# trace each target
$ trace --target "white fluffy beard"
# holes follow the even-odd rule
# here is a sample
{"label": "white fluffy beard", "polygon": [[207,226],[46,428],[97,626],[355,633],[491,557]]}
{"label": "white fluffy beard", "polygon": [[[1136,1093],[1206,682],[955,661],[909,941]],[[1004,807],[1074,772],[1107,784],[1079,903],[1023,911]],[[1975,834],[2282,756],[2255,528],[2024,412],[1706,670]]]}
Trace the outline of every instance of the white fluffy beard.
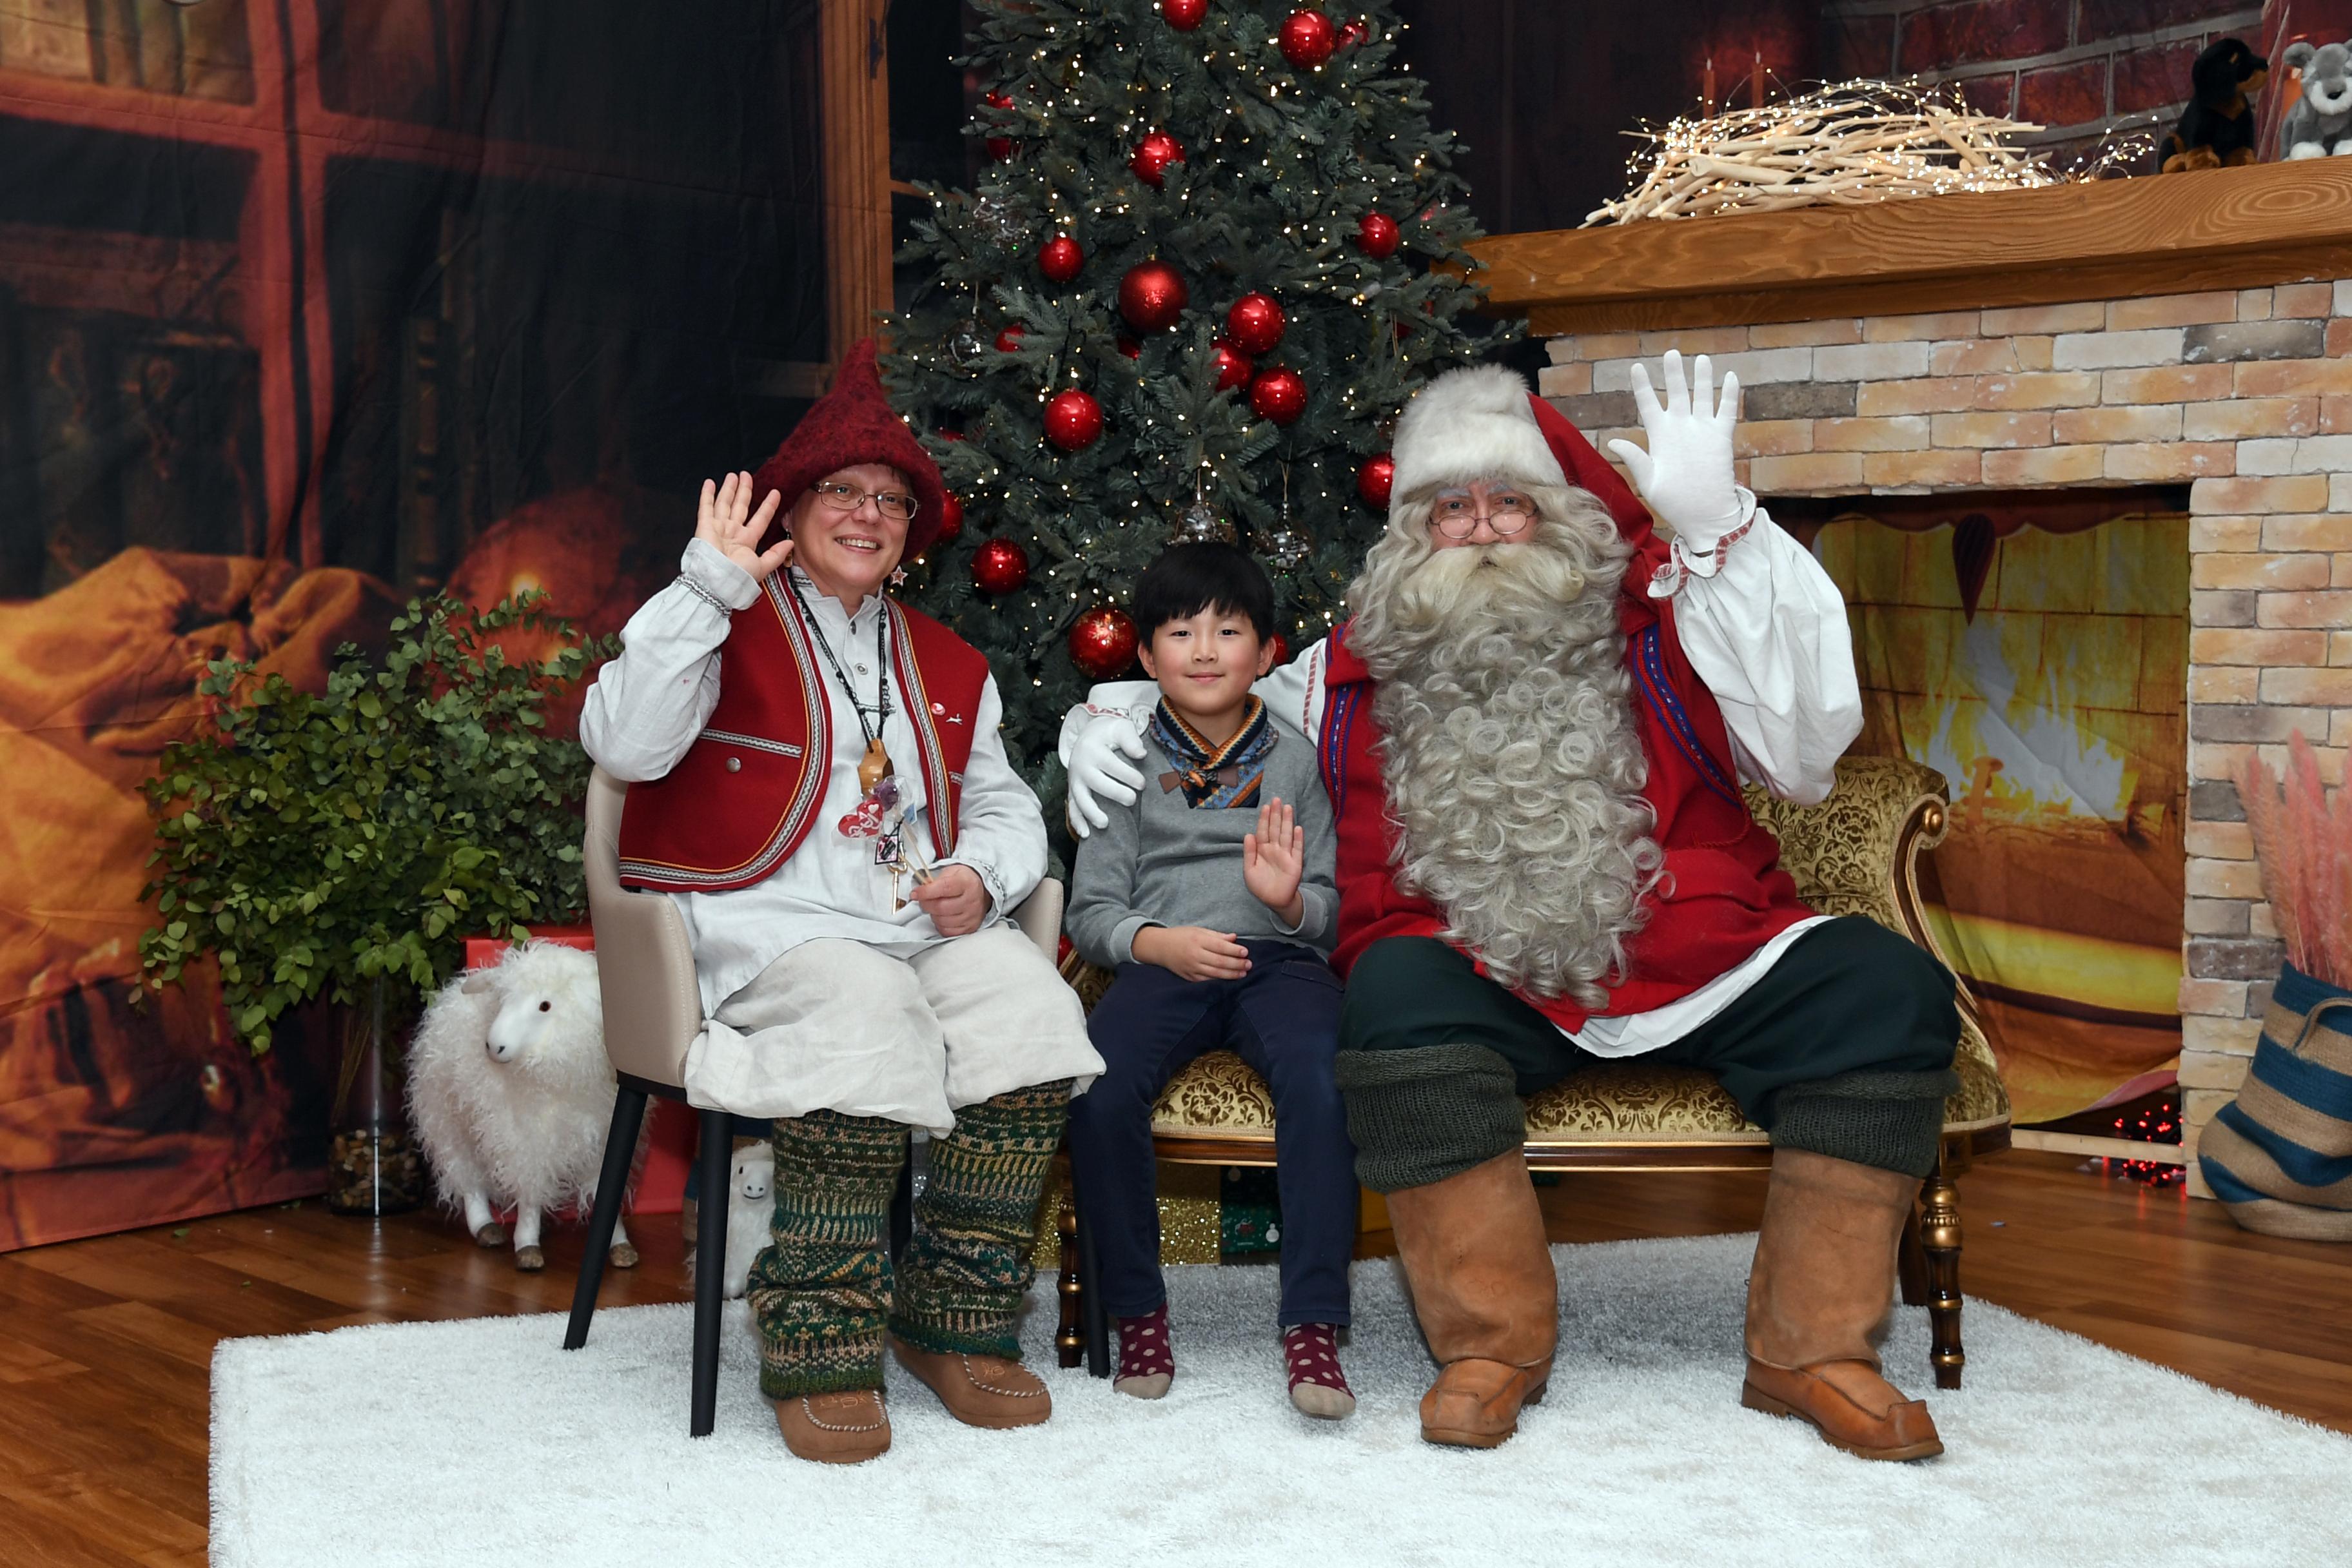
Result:
{"label": "white fluffy beard", "polygon": [[1528,542],[1429,550],[1425,502],[1402,510],[1350,593],[1357,614],[1349,642],[1379,681],[1373,710],[1384,732],[1381,758],[1390,812],[1398,828],[1392,860],[1399,887],[1435,902],[1448,921],[1445,938],[1478,953],[1496,980],[1541,998],[1565,995],[1595,1007],[1624,967],[1623,943],[1645,917],[1641,901],[1664,858],[1649,834],[1654,816],[1640,794],[1647,766],[1632,717],[1616,599],[1629,552],[1601,506],[1583,492],[1547,487],[1535,494],[1544,517]]}

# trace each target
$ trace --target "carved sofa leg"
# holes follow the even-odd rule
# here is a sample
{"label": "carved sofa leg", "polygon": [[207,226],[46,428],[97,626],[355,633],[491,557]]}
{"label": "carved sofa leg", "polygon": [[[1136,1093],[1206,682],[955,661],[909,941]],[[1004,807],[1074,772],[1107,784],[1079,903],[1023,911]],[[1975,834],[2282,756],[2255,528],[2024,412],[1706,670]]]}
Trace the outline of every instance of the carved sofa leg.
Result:
{"label": "carved sofa leg", "polygon": [[1060,1259],[1057,1283],[1058,1325],[1055,1339],[1058,1365],[1066,1370],[1079,1367],[1084,1354],[1082,1285],[1079,1268],[1076,1204],[1073,1187],[1065,1175],[1061,1184],[1057,1230]]}
{"label": "carved sofa leg", "polygon": [[1965,1360],[1961,1338],[1962,1297],[1959,1286],[1961,1236],[1955,1174],[1947,1162],[1925,1182],[1919,1237],[1927,1277],[1931,1337],[1931,1360],[1938,1389],[1959,1389]]}

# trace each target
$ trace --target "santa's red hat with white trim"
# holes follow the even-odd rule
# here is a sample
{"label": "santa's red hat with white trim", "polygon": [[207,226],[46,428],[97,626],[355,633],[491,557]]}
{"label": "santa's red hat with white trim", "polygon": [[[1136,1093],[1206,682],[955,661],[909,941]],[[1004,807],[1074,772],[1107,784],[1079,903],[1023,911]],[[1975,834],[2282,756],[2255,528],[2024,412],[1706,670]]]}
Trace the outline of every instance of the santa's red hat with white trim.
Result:
{"label": "santa's red hat with white trim", "polygon": [[1632,537],[1647,531],[1648,513],[1622,476],[1565,416],[1530,392],[1523,377],[1505,365],[1479,365],[1447,372],[1431,380],[1407,405],[1397,423],[1391,453],[1394,465],[1391,506],[1429,499],[1441,489],[1481,480],[1527,487],[1564,485],[1589,490]]}

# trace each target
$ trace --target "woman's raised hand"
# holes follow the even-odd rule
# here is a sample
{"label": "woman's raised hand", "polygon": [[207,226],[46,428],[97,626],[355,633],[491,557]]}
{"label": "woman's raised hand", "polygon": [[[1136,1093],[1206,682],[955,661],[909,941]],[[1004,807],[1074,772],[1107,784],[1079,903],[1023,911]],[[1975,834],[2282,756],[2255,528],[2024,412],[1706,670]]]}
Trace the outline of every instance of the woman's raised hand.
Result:
{"label": "woman's raised hand", "polygon": [[757,581],[763,581],[785,564],[793,550],[789,536],[763,552],[757,548],[782,501],[782,492],[772,490],[755,511],[752,508],[753,475],[747,473],[730,473],[720,484],[706,479],[700,492],[696,537],[711,544]]}

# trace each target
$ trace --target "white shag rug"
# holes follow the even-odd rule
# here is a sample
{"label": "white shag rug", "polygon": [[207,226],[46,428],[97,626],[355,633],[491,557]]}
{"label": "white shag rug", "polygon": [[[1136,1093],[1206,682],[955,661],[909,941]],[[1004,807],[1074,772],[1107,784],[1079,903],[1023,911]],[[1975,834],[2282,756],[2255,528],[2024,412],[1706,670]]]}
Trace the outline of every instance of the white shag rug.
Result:
{"label": "white shag rug", "polygon": [[1297,1415],[1286,1399],[1270,1266],[1170,1269],[1178,1380],[1165,1401],[1142,1403],[1053,1363],[1050,1279],[1034,1292],[1024,1339],[1056,1404],[1045,1427],[995,1434],[963,1428],[894,1363],[888,1372],[895,1447],[881,1460],[850,1469],[804,1464],[787,1454],[756,1384],[753,1344],[741,1302],[730,1303],[716,1435],[688,1438],[689,1308],[680,1305],[600,1311],[584,1351],[563,1353],[560,1316],[391,1325],[222,1343],[213,1363],[212,1562],[222,1568],[318,1568],[318,1564],[912,1565],[1196,1563],[1219,1564],[1823,1564],[1948,1568],[2084,1568],[2100,1563],[2320,1565],[2352,1563],[2352,1441],[1981,1302],[1966,1308],[1967,1388],[1933,1392],[1924,1310],[1901,1310],[1886,1350],[1895,1381],[1931,1398],[1948,1453],[1921,1464],[1868,1464],[1830,1450],[1805,1427],[1739,1408],[1739,1328],[1751,1236],[1557,1247],[1565,1310],[1550,1394],[1499,1451],[1440,1450],[1419,1441],[1415,1405],[1432,1373],[1389,1260],[1356,1265],[1354,1339],[1342,1356],[1360,1403],[1353,1419],[1328,1425]]}

